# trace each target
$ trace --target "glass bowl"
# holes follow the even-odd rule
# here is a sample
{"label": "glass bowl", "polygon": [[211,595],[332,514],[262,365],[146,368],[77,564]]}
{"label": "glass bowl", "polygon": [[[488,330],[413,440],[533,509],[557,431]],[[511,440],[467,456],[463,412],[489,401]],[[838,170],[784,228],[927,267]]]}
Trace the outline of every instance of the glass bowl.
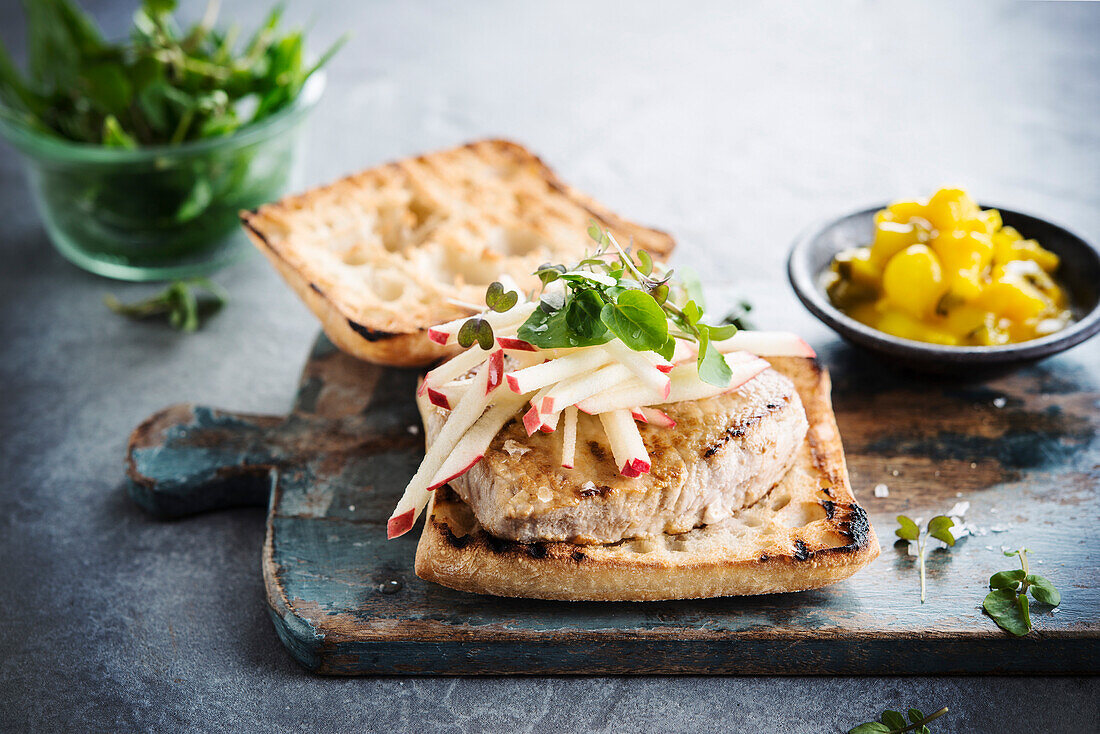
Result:
{"label": "glass bowl", "polygon": [[0,133],[23,154],[28,180],[45,229],[58,251],[77,266],[102,276],[131,281],[165,280],[206,274],[239,258],[249,250],[239,228],[238,212],[278,198],[292,182],[299,154],[303,122],[323,93],[324,75],[314,73],[291,106],[231,135],[174,145],[124,149],[72,142],[42,133],[0,116]]}

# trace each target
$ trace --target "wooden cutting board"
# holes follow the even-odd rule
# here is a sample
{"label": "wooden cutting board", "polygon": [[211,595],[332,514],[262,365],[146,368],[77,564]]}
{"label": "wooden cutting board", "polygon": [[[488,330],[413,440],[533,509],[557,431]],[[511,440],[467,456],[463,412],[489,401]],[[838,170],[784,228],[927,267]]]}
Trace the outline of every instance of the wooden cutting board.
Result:
{"label": "wooden cutting board", "polygon": [[[466,594],[424,582],[412,574],[417,531],[387,542],[385,520],[423,453],[414,400],[415,371],[373,367],[340,354],[322,335],[306,364],[293,412],[284,417],[238,414],[190,405],[175,405],[146,420],[132,435],[127,468],[134,500],[155,515],[174,517],[231,506],[266,504],[269,508],[262,564],[274,628],[293,656],[310,670],[331,674],[391,674],[726,673],[757,674],[1100,673],[1100,393],[1095,376],[1053,360],[999,379],[964,384],[895,373],[841,344],[822,356],[833,372],[834,402],[856,494],[872,518],[884,547],[881,557],[850,580],[822,590],[785,595],[655,603],[577,603],[506,599]],[[991,573],[1015,566],[1001,548],[1030,547],[1033,568],[1060,587],[1063,603],[1057,611],[1034,609],[1035,631],[1021,640],[1004,633],[979,611]],[[927,604],[920,604],[916,561],[892,537],[898,512],[924,518],[947,511],[958,502],[970,502],[966,517],[980,533],[929,555]],[[872,487],[887,484],[889,497],[875,497]]]}

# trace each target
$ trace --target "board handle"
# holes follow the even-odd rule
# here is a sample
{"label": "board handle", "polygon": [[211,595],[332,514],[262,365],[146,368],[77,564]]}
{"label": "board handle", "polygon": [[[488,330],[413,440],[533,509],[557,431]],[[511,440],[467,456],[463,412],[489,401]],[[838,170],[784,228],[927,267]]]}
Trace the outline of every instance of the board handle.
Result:
{"label": "board handle", "polygon": [[177,404],[156,413],[136,428],[130,436],[126,462],[129,494],[134,501],[150,513],[162,517],[179,517],[205,511],[230,507],[267,505],[281,455],[276,434],[286,417],[234,413],[188,404]]}

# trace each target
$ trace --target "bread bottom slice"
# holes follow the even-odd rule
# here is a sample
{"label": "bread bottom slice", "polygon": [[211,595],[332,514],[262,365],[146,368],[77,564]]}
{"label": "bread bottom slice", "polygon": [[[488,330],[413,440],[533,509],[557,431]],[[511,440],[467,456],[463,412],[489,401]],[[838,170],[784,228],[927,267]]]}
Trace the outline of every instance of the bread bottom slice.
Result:
{"label": "bread bottom slice", "polygon": [[793,380],[804,405],[810,429],[790,471],[760,501],[725,520],[680,534],[628,540],[606,545],[583,545],[559,542],[524,543],[496,538],[481,528],[469,507],[448,487],[436,490],[417,549],[415,571],[421,578],[466,592],[557,600],[650,601],[791,592],[817,588],[848,578],[879,555],[879,543],[865,512],[854,499],[831,404],[829,375],[811,359],[776,358],[769,360],[776,369]]}

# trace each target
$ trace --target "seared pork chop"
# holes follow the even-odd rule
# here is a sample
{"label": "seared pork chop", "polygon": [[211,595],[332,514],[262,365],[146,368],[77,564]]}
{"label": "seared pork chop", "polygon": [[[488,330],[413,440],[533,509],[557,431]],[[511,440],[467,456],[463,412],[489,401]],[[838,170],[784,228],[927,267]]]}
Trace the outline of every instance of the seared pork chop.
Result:
{"label": "seared pork chop", "polygon": [[[686,532],[698,526],[715,523],[756,502],[786,474],[809,428],[803,407],[792,381],[770,368],[737,390],[714,398],[659,406],[677,423],[674,429],[640,425],[641,434],[652,461],[651,472],[632,479],[619,474],[598,417],[579,414],[574,469],[561,468],[561,437],[556,433],[527,436],[519,415],[502,428],[479,463],[450,483],[491,535],[522,542],[563,541],[586,544],[613,543],[624,539]],[[426,431],[430,442],[439,431],[446,414],[438,409],[429,415]]]}

